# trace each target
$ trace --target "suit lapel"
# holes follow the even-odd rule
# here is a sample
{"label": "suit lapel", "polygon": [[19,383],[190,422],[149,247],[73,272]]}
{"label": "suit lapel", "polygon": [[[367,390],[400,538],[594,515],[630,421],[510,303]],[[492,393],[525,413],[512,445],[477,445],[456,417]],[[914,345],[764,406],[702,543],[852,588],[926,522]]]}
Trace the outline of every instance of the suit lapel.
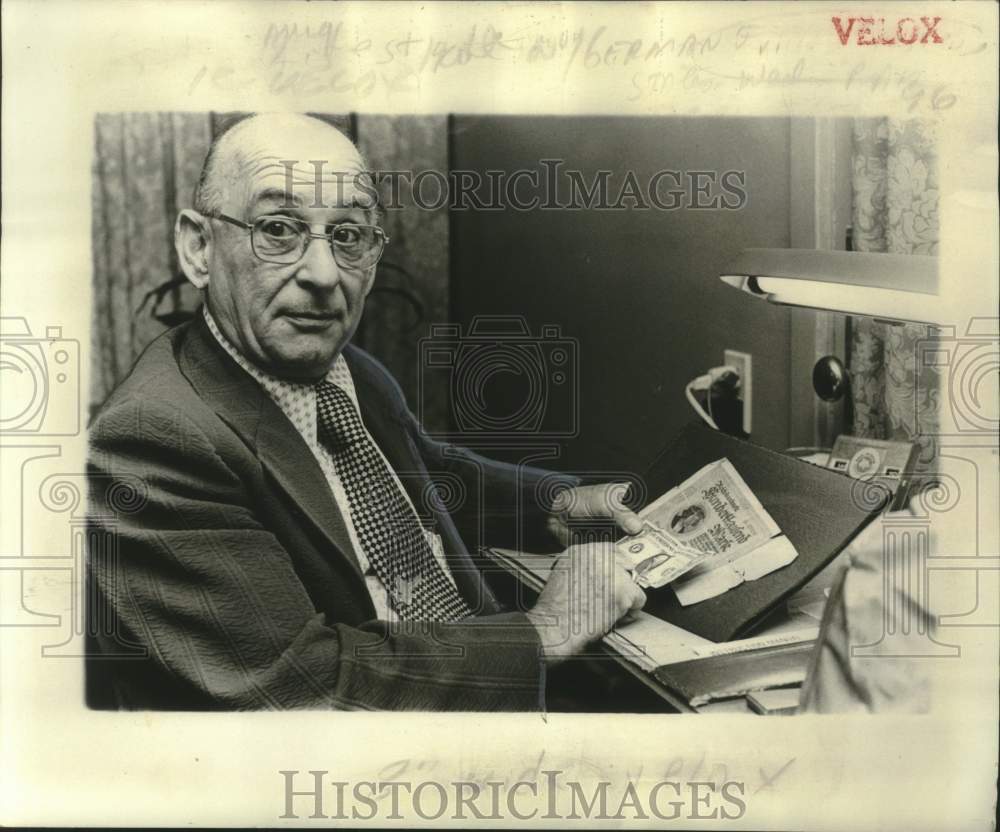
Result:
{"label": "suit lapel", "polygon": [[190,327],[181,348],[180,364],[182,371],[202,397],[257,455],[278,484],[308,520],[350,563],[363,586],[364,579],[344,521],[321,468],[303,439],[281,410],[251,376],[236,364],[218,343],[199,314]]}

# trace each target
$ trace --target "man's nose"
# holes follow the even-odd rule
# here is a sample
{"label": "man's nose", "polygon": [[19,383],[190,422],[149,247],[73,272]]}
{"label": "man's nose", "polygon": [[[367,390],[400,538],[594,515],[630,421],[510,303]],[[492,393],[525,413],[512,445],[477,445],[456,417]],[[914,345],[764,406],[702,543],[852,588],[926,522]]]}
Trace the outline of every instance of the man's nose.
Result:
{"label": "man's nose", "polygon": [[341,281],[341,270],[335,260],[331,246],[328,239],[316,238],[311,238],[308,246],[296,270],[295,278],[299,283],[320,288],[332,289]]}

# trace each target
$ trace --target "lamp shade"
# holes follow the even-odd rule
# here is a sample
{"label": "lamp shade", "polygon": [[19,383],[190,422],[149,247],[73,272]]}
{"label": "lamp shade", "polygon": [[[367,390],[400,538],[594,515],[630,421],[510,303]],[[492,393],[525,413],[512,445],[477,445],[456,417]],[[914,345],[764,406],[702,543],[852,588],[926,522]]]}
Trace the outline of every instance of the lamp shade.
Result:
{"label": "lamp shade", "polygon": [[940,307],[938,295],[938,258],[934,256],[790,249],[747,248],[727,266],[720,277],[724,282],[753,296],[777,304],[833,311],[901,322],[939,323]]}

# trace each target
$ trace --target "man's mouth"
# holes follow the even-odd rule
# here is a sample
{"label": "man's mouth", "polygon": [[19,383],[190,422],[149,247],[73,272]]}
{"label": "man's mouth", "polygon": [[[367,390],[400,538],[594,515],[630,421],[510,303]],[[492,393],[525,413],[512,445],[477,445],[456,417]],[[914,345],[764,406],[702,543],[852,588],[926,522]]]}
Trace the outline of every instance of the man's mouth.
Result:
{"label": "man's mouth", "polygon": [[284,313],[284,317],[288,319],[293,325],[300,329],[313,330],[319,330],[327,328],[341,316],[337,312],[329,311],[320,312],[308,310],[301,311],[291,311]]}
{"label": "man's mouth", "polygon": [[338,316],[338,313],[334,311],[321,311],[303,310],[301,311],[291,310],[286,312],[286,316],[291,317],[311,319],[321,319],[323,320],[332,319]]}

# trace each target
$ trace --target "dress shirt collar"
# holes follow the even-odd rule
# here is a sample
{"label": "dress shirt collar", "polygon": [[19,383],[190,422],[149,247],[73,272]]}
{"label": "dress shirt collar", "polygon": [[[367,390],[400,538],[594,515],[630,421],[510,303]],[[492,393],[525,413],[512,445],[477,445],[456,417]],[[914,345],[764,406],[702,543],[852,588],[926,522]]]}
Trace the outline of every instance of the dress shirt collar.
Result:
{"label": "dress shirt collar", "polygon": [[[281,379],[263,370],[245,358],[221,331],[206,305],[203,305],[203,313],[207,326],[217,341],[239,366],[249,374],[274,398],[283,398],[289,394],[296,395],[308,394],[314,396],[314,384]],[[357,407],[357,396],[347,363],[342,354],[338,354],[332,366],[323,379],[342,387]]]}

